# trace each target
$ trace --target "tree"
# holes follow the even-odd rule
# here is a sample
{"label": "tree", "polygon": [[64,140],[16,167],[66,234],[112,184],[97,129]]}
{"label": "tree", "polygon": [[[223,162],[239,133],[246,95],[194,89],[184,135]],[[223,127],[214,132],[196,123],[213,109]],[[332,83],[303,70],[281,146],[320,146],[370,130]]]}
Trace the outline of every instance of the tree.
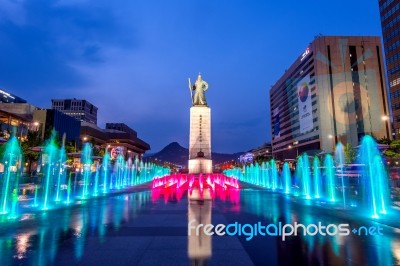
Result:
{"label": "tree", "polygon": [[94,156],[96,156],[103,157],[105,154],[105,149],[104,147],[94,146],[93,145],[93,149],[92,152]]}
{"label": "tree", "polygon": [[351,144],[352,143],[347,143],[344,148],[345,162],[346,164],[350,164],[356,161],[357,154],[355,150]]}
{"label": "tree", "polygon": [[380,144],[385,144],[390,145],[391,141],[391,140],[386,137],[384,137],[376,141]]}
{"label": "tree", "polygon": [[22,152],[25,159],[28,164],[28,171],[29,169],[30,171],[32,162],[34,162],[38,160],[39,156],[39,152],[37,151],[33,151],[32,148],[35,147],[39,146],[43,143],[41,143],[40,135],[38,131],[28,131],[27,135],[27,139],[21,143]]}
{"label": "tree", "polygon": [[70,153],[77,152],[77,149],[74,141],[66,141],[65,146],[66,153]]}
{"label": "tree", "polygon": [[390,144],[389,149],[385,150],[384,153],[384,154],[387,158],[394,159],[400,158],[400,140],[397,139],[390,142]]}
{"label": "tree", "polygon": [[0,145],[0,159],[3,159],[5,151],[5,143],[1,144]]}

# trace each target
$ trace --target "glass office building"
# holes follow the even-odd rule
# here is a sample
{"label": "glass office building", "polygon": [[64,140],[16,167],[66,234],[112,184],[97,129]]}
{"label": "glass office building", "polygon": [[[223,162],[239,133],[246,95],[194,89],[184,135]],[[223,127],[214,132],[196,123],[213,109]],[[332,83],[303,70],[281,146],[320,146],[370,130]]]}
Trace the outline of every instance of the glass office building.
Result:
{"label": "glass office building", "polygon": [[52,109],[58,110],[68,115],[73,117],[82,122],[88,122],[93,124],[97,124],[97,114],[98,108],[86,100],[78,99],[52,99]]}
{"label": "glass office building", "polygon": [[379,5],[381,20],[383,39],[385,51],[387,71],[389,84],[390,96],[393,119],[393,126],[395,135],[399,136],[400,130],[400,0],[380,0]]}
{"label": "glass office building", "polygon": [[391,137],[391,131],[387,98],[386,87],[380,37],[360,37],[322,36],[315,39],[300,55],[273,86],[270,91],[271,125],[273,152],[273,156],[278,159],[294,158],[299,154],[306,151],[311,155],[322,152],[332,152],[337,142],[349,143],[356,147],[363,136],[369,134],[377,138]]}

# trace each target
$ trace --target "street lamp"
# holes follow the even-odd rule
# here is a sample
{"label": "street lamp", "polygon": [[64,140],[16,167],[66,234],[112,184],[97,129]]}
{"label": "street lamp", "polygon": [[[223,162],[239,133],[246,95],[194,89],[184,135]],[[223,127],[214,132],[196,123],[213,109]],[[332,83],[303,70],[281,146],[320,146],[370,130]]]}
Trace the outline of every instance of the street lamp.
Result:
{"label": "street lamp", "polygon": [[289,149],[293,148],[291,147],[296,147],[296,157],[298,157],[298,149],[297,144],[300,142],[296,141],[294,143],[293,141],[293,146],[291,145],[289,145]]}
{"label": "street lamp", "polygon": [[39,130],[39,125],[41,124],[37,121],[36,120],[33,124],[33,126],[32,130],[37,131]]}
{"label": "street lamp", "polygon": [[386,128],[387,138],[390,139],[389,133],[389,129],[388,122],[390,118],[388,117],[390,116],[384,115],[381,117],[382,121],[384,121]]}
{"label": "street lamp", "polygon": [[332,148],[332,152],[334,152],[335,148],[334,142],[334,138],[332,134],[329,134],[328,137],[331,141]]}

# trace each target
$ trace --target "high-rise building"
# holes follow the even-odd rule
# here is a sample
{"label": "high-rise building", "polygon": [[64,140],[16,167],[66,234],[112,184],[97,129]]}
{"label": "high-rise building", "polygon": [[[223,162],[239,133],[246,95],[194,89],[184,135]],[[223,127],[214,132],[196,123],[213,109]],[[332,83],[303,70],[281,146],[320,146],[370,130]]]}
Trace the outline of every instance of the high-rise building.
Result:
{"label": "high-rise building", "polygon": [[382,29],[385,52],[390,94],[393,119],[393,126],[396,137],[400,136],[400,64],[400,0],[379,0],[379,5]]}
{"label": "high-rise building", "polygon": [[270,90],[271,123],[273,152],[274,157],[278,159],[294,158],[299,154],[306,151],[310,154],[332,151],[338,142],[345,144],[349,143],[354,147],[358,146],[361,138],[368,133],[377,138],[391,138],[391,132],[384,71],[380,37],[334,37],[322,36],[315,39],[294,62]]}
{"label": "high-rise building", "polygon": [[97,114],[98,108],[86,100],[78,99],[52,99],[52,109],[55,109],[75,118],[80,121],[88,122],[90,123],[97,124]]}

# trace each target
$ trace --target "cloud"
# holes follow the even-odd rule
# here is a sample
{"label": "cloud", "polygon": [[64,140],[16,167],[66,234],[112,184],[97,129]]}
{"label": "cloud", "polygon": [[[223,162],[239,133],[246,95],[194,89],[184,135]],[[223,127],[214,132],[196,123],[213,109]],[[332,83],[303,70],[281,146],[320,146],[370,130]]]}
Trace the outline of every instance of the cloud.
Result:
{"label": "cloud", "polygon": [[95,66],[105,63],[103,51],[112,47],[120,49],[127,49],[133,46],[133,38],[120,33],[124,30],[124,25],[120,25],[112,10],[100,5],[65,5],[58,3],[54,4],[50,1],[10,1],[6,0],[0,11],[3,16],[0,20],[0,51],[2,51],[2,64],[0,64],[0,71],[1,75],[0,86],[5,87],[17,92],[22,92],[28,89],[36,92],[33,98],[40,102],[40,98],[44,98],[50,90],[53,95],[63,94],[67,91],[77,91],[91,83],[79,70],[76,66],[80,65]]}
{"label": "cloud", "polygon": [[25,23],[25,11],[23,7],[23,1],[21,0],[13,0],[15,1],[9,0],[2,0],[0,4],[0,22],[3,21],[10,21],[16,24],[21,25]]}
{"label": "cloud", "polygon": [[[375,24],[368,18],[368,24],[349,23],[348,19],[327,19],[324,5],[316,6],[293,1],[290,11],[285,3],[277,1],[266,1],[249,5],[236,1],[188,1],[183,4],[181,0],[164,1],[160,0],[137,1],[107,0],[2,0],[0,6],[0,86],[38,106],[49,107],[51,98],[85,98],[99,107],[99,125],[103,126],[105,122],[123,122],[134,128],[156,150],[172,140],[187,141],[190,102],[187,77],[195,78],[200,70],[211,86],[206,98],[212,108],[213,136],[213,149],[220,151],[244,150],[257,146],[270,139],[269,108],[268,88],[279,78],[320,29],[309,28],[308,20],[298,20],[298,14],[312,12],[317,20],[333,21],[332,25],[321,24],[327,31],[357,34],[375,32],[369,29]],[[364,3],[360,0],[351,3],[354,7]],[[341,3],[330,7],[340,9]],[[370,13],[369,7],[362,5]],[[377,13],[375,20],[379,20]]]}

